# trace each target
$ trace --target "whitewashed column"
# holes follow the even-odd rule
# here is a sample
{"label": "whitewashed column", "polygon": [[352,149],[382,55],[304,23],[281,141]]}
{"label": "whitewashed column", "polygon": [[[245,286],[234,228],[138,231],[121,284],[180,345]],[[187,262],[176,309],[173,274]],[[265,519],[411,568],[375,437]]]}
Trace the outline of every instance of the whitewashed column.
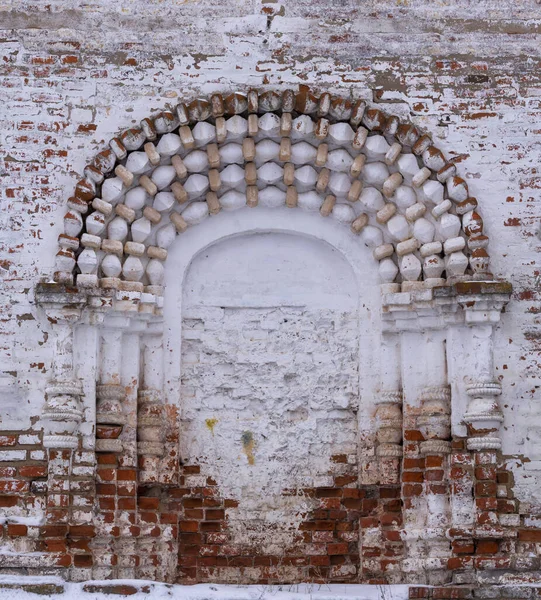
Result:
{"label": "whitewashed column", "polygon": [[418,419],[419,428],[425,439],[420,445],[421,455],[444,455],[449,454],[451,447],[450,437],[451,433],[451,397],[450,388],[447,381],[446,354],[445,340],[429,334],[426,340],[426,354],[427,368],[424,376],[426,385],[422,388],[420,393],[421,409]]}
{"label": "whitewashed column", "polygon": [[140,481],[145,482],[158,481],[160,458],[164,452],[164,443],[165,437],[163,411],[163,342],[162,335],[146,335],[143,340],[143,384],[138,396],[137,435],[138,439],[137,446],[138,453],[141,458]]}
{"label": "whitewashed column", "polygon": [[445,331],[437,329],[423,331],[423,322],[419,321],[419,332],[402,333],[402,373],[404,388],[404,414],[405,426],[411,437],[406,441],[405,458],[424,460],[424,467],[418,467],[403,471],[404,486],[419,488],[415,495],[407,498],[404,514],[404,538],[407,543],[408,558],[404,561],[403,569],[413,580],[421,582],[418,578],[419,572],[424,574],[426,583],[439,585],[447,582],[450,576],[446,566],[450,553],[446,532],[450,523],[450,508],[447,476],[448,470],[448,455],[451,447],[450,394],[447,380]]}
{"label": "whitewashed column", "polygon": [[121,402],[123,401],[125,394],[120,378],[122,355],[122,339],[123,335],[121,327],[114,327],[108,324],[101,330],[100,357],[100,381],[97,387],[96,432],[96,451],[113,452],[122,452],[122,442],[118,438],[126,421]]}
{"label": "whitewashed column", "polygon": [[469,450],[488,450],[501,448],[501,440],[499,436],[499,429],[504,417],[498,403],[498,398],[501,394],[501,386],[494,378],[493,353],[493,324],[477,324],[470,329],[470,348],[472,364],[472,372],[468,374],[468,380],[466,391],[469,398],[468,406],[464,418],[468,434],[467,446]]}
{"label": "whitewashed column", "polygon": [[479,451],[501,449],[499,430],[504,419],[497,399],[501,394],[501,385],[494,377],[494,345],[493,338],[495,325],[499,322],[503,308],[510,298],[511,286],[504,282],[471,282],[469,286],[465,283],[458,290],[458,301],[464,310],[468,338],[466,346],[468,353],[465,376],[467,381],[466,390],[469,400],[464,417],[468,436],[467,449]]}
{"label": "whitewashed column", "polygon": [[382,337],[380,347],[380,386],[379,395],[376,400],[377,440],[376,452],[378,459],[380,478],[380,483],[399,483],[400,463],[403,452],[402,441],[403,429],[401,375],[400,342],[397,334],[385,333]]}
{"label": "whitewashed column", "polygon": [[78,428],[83,416],[81,400],[83,393],[81,382],[75,377],[73,348],[74,328],[81,317],[82,309],[86,303],[86,297],[75,293],[67,293],[63,287],[58,288],[57,284],[40,284],[36,290],[36,300],[45,313],[47,320],[52,326],[55,343],[52,371],[53,375],[46,387],[46,399],[42,415],[44,430],[43,445],[47,448],[78,448]]}

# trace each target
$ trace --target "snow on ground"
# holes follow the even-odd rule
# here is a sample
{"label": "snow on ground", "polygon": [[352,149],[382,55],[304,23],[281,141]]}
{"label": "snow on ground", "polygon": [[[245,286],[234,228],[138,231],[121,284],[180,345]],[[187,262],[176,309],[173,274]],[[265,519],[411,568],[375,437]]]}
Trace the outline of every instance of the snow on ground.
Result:
{"label": "snow on ground", "polygon": [[[112,600],[123,598],[134,600],[313,600],[406,600],[408,596],[408,586],[348,585],[333,584],[329,585],[299,584],[272,586],[255,585],[243,586],[208,584],[201,584],[192,586],[172,585],[141,580],[123,580],[91,581],[80,583],[68,583],[57,577],[25,577],[0,575],[0,600],[37,600],[43,597],[14,586],[50,584],[63,587],[64,593],[47,595],[52,600]],[[82,588],[92,586],[102,587],[129,586],[139,590],[127,596],[114,595],[101,592],[85,592]]]}

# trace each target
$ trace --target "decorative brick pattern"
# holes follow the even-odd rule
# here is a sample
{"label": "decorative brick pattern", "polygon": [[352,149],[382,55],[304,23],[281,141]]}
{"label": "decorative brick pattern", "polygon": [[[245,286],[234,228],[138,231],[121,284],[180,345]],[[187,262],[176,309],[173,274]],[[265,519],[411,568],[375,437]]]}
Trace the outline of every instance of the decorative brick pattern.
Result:
{"label": "decorative brick pattern", "polygon": [[[134,11],[120,12],[108,5],[78,11],[65,0],[53,5],[27,0],[2,12],[0,121],[0,572],[62,575],[65,579],[140,577],[166,581],[296,581],[411,583],[410,598],[539,597],[539,588],[511,586],[509,580],[529,582],[540,567],[539,311],[539,187],[537,144],[540,88],[538,26],[541,10],[534,2],[433,3],[420,1],[408,12],[395,3],[231,2],[203,0],[157,8],[154,2],[134,2]],[[449,289],[421,290],[418,271],[436,274],[450,255],[466,254],[475,261],[467,265],[460,256],[455,269],[486,269],[485,232],[490,234],[491,270],[514,284],[505,317],[494,328],[493,372],[464,391],[461,368],[449,372],[453,411],[469,406],[465,430],[461,414],[453,419],[454,434],[429,438],[420,418],[427,403],[396,386],[384,390],[393,401],[387,414],[381,408],[378,443],[368,443],[358,463],[344,462],[346,474],[333,474],[332,486],[298,486],[282,494],[304,494],[315,505],[299,517],[294,535],[296,542],[282,554],[228,553],[235,502],[207,475],[204,461],[179,465],[182,407],[146,402],[147,422],[137,423],[137,411],[153,394],[139,394],[138,372],[113,385],[121,385],[127,423],[102,423],[94,432],[95,383],[100,381],[90,350],[100,343],[86,329],[88,321],[75,333],[76,352],[70,373],[76,375],[82,364],[96,376],[81,389],[71,386],[73,429],[58,432],[55,446],[44,440],[40,418],[46,398],[50,410],[63,390],[51,390],[66,329],[54,311],[44,311],[36,283],[51,280],[55,272],[96,276],[93,252],[126,289],[88,296],[82,301],[80,292],[68,286],[65,295],[86,310],[88,297],[97,305],[92,324],[117,300],[125,309],[159,318],[162,289],[152,289],[149,273],[158,282],[166,244],[153,243],[159,224],[172,222],[178,231],[185,227],[166,205],[145,206],[151,242],[120,241],[125,222],[132,228],[142,215],[118,201],[109,218],[117,218],[112,236],[85,237],[91,216],[97,229],[109,207],[89,182],[103,171],[84,168],[114,139],[153,160],[163,160],[158,148],[170,120],[168,110],[186,105],[191,130],[174,128],[188,148],[197,121],[215,125],[221,111],[228,121],[237,113],[246,120],[246,139],[254,138],[256,113],[247,105],[251,89],[265,108],[256,115],[277,115],[278,161],[270,161],[261,173],[251,142],[241,143],[242,201],[252,208],[265,194],[256,193],[257,178],[273,180],[272,162],[280,163],[285,205],[303,210],[297,167],[288,159],[298,151],[291,135],[294,118],[308,113],[323,146],[335,121],[336,98],[365,101],[370,113],[360,127],[369,131],[363,145],[375,156],[350,165],[350,176],[365,183],[366,165],[401,160],[391,137],[383,160],[375,160],[385,113],[430,134],[443,155],[431,144],[416,157],[419,188],[456,168],[466,180],[453,188],[451,215],[461,217],[458,235],[442,236],[440,248],[427,247],[423,256],[410,238],[379,241],[379,233],[402,235],[391,212],[402,212],[408,223],[422,222],[425,198],[409,207],[392,208],[406,200],[397,192],[398,173],[394,166],[379,186],[385,206],[355,222],[359,240],[375,242],[383,275],[395,287],[384,305],[385,315],[426,315],[427,304],[445,306]],[[303,165],[314,169],[322,217],[351,217],[340,205],[357,208],[360,184],[351,185],[341,202],[339,194],[322,192],[335,173],[331,146]],[[228,206],[223,188],[235,177],[216,164],[224,148],[216,142],[203,145],[209,189],[199,201],[211,215]],[[110,165],[126,190],[137,187],[152,191],[154,170],[131,182],[126,156]],[[272,104],[295,95],[295,110],[290,113]],[[490,433],[474,430],[479,417],[491,417]],[[204,473],[204,485],[186,485],[198,467]],[[176,159],[175,183],[184,185],[182,167]],[[174,212],[177,215],[184,191],[177,186]],[[480,294],[478,282],[469,282],[471,295]],[[56,267],[53,263],[60,233],[61,251]],[[185,506],[184,501],[209,502],[208,506]],[[137,453],[137,442],[154,454]],[[338,479],[357,476],[361,484]],[[215,111],[210,119],[203,119],[205,110]]]}

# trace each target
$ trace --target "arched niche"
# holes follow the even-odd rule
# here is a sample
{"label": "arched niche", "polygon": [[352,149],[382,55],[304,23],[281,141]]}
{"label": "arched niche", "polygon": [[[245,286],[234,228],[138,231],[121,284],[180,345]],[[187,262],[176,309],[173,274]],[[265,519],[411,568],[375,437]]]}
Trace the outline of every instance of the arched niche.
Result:
{"label": "arched niche", "polygon": [[[182,236],[177,237],[170,250],[165,273],[165,291],[163,313],[166,351],[165,356],[165,398],[167,403],[180,405],[182,336],[180,316],[183,312],[184,286],[194,285],[194,279],[187,276],[191,268],[192,261],[204,260],[200,257],[217,243],[228,242],[231,247],[249,237],[266,236],[269,241],[267,248],[272,252],[274,234],[301,241],[318,248],[320,252],[339,262],[343,266],[342,277],[349,271],[353,280],[349,282],[347,294],[341,289],[338,299],[332,291],[339,282],[330,282],[326,293],[317,299],[321,306],[358,303],[359,319],[359,350],[358,362],[368,366],[373,358],[369,352],[362,352],[378,341],[381,324],[378,306],[380,293],[377,275],[377,266],[370,258],[370,250],[351,232],[344,235],[343,227],[338,222],[320,219],[318,215],[299,211],[293,213],[287,209],[261,209],[257,211],[247,208],[232,214],[221,214],[202,224],[196,230],[189,230]],[[282,290],[282,300],[299,304],[307,298],[306,288],[298,281],[293,285],[290,281]],[[312,285],[324,273],[331,275],[328,265],[320,265],[321,273],[306,276],[305,282]],[[256,304],[265,305],[265,298],[255,298],[236,301],[247,306]],[[230,265],[231,282],[235,282],[236,272],[235,265]],[[366,397],[373,393],[373,389],[368,384]],[[364,378],[364,382],[377,379],[370,375]],[[353,289],[357,290],[358,298],[352,298]],[[312,260],[312,269],[316,268]]]}
{"label": "arched niche", "polygon": [[[222,245],[238,255],[250,238],[289,236],[332,252],[326,268],[331,268],[338,253],[349,266],[358,296],[357,358],[359,403],[357,433],[363,467],[362,484],[391,486],[400,497],[402,458],[433,455],[442,463],[449,462],[454,426],[470,451],[495,451],[502,447],[498,432],[503,419],[497,400],[502,388],[494,376],[492,332],[511,293],[510,284],[495,280],[488,269],[487,239],[476,203],[456,168],[416,127],[361,101],[289,92],[250,92],[196,101],[141,121],[141,128],[124,131],[87,168],[69,203],[59,244],[55,282],[37,286],[37,298],[55,329],[56,357],[43,414],[48,448],[78,448],[85,433],[84,447],[118,455],[122,465],[132,467],[141,489],[177,485],[184,476],[179,458],[182,404],[184,293],[193,282],[189,269],[205,271],[205,251],[212,258]],[[404,507],[403,526],[412,556],[418,556],[420,542],[448,551],[448,528],[467,525],[474,509],[465,502],[455,512],[449,492],[426,490],[415,509]],[[248,426],[241,433],[241,457],[250,458]],[[83,332],[74,339],[83,360],[73,361],[73,329]],[[299,290],[294,284],[286,289],[283,301]],[[377,546],[369,531],[363,547]],[[199,475],[186,485],[198,487]],[[183,432],[193,439],[201,432]]]}

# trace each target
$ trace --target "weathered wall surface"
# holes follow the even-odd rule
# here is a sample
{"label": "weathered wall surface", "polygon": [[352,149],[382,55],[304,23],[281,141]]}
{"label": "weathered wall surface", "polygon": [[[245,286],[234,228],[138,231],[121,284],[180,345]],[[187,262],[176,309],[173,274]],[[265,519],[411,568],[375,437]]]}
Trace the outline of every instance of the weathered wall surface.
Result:
{"label": "weathered wall surface", "polygon": [[[531,504],[534,512],[541,512],[541,431],[538,417],[539,387],[539,189],[541,91],[540,50],[541,7],[533,0],[424,2],[298,2],[134,2],[124,5],[102,1],[75,8],[72,1],[43,2],[4,2],[0,7],[0,100],[0,203],[0,273],[3,281],[0,299],[0,382],[3,406],[0,427],[9,432],[30,429],[39,413],[52,359],[49,331],[33,305],[34,282],[51,275],[65,203],[86,162],[119,130],[182,99],[219,90],[267,86],[282,88],[301,84],[358,95],[375,89],[374,99],[392,113],[408,117],[432,134],[445,153],[455,159],[474,196],[478,197],[489,237],[493,273],[513,282],[515,292],[497,334],[496,368],[503,387],[502,406],[506,417],[502,451],[509,456],[518,498]],[[44,473],[44,454],[33,432],[3,439],[2,461],[29,460],[25,467],[5,466],[1,491],[26,493]],[[84,454],[79,457],[81,473],[88,468]],[[23,483],[10,483],[16,472]]]}
{"label": "weathered wall surface", "polygon": [[[209,477],[216,481],[221,494],[236,504],[227,511],[230,548],[248,556],[261,556],[286,561],[284,579],[299,580],[296,563],[287,564],[287,556],[323,556],[326,542],[357,545],[358,532],[338,532],[328,540],[303,540],[299,528],[307,514],[319,508],[321,499],[310,494],[307,490],[334,486],[334,475],[344,475],[333,456],[348,456],[351,487],[357,478],[357,419],[359,395],[359,352],[358,293],[354,273],[342,257],[320,242],[277,233],[227,240],[208,249],[193,262],[185,282],[182,341],[182,393],[181,458],[185,464],[199,464],[200,472],[196,477],[203,486]],[[252,580],[260,580],[256,569]]]}
{"label": "weathered wall surface", "polygon": [[529,456],[523,481],[526,487],[538,470],[541,453],[541,436],[534,417],[538,400],[537,285],[539,158],[539,6],[532,0],[517,3],[486,2],[412,3],[381,2],[347,3],[188,2],[170,5],[148,2],[113,9],[108,3],[95,3],[77,11],[69,1],[45,5],[32,2],[7,3],[2,8],[2,87],[3,117],[0,135],[2,159],[1,266],[7,292],[3,295],[1,357],[3,388],[17,423],[29,424],[27,416],[37,411],[42,401],[40,382],[50,368],[46,331],[36,323],[31,301],[33,280],[52,272],[54,249],[66,200],[85,163],[116,131],[181,98],[215,90],[264,85],[309,84],[336,91],[376,90],[375,99],[431,131],[445,152],[457,158],[474,196],[479,198],[490,239],[493,272],[514,282],[515,296],[499,338],[497,364],[504,390],[508,434],[504,438],[504,452]]}

